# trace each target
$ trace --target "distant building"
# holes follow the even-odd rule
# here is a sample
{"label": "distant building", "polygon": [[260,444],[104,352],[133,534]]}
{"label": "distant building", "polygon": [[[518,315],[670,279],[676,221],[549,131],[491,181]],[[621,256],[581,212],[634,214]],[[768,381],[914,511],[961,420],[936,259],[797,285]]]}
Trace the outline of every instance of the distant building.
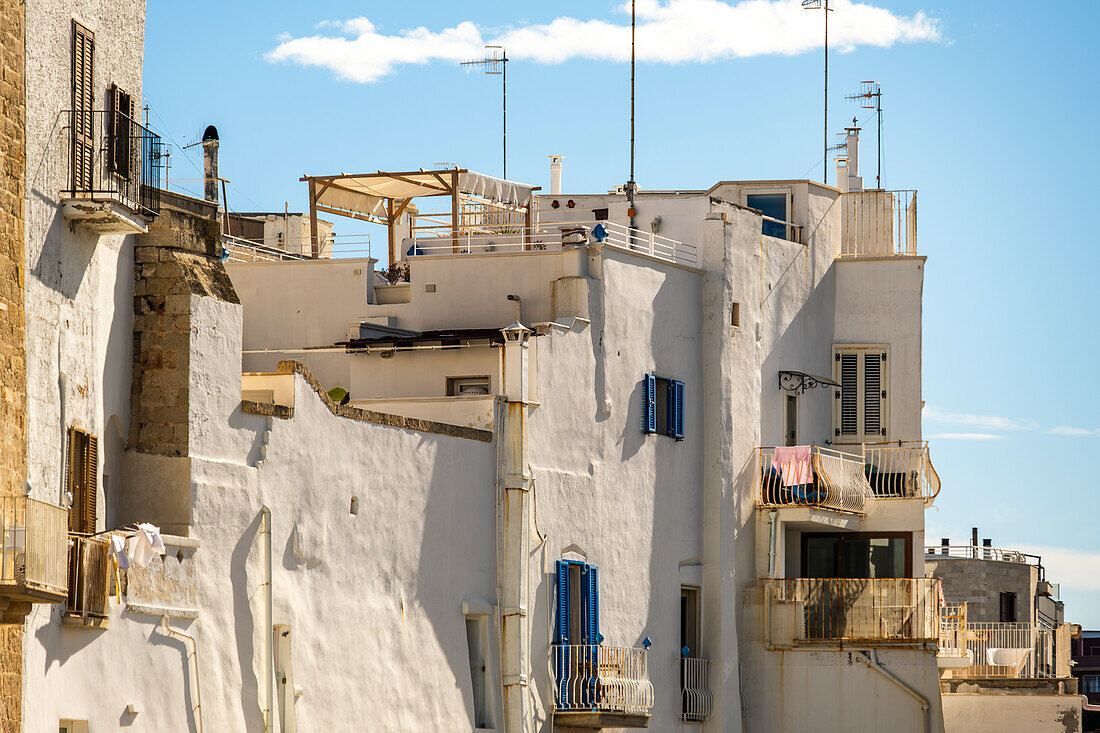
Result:
{"label": "distant building", "polygon": [[[1079,691],[1086,696],[1091,705],[1100,705],[1100,630],[1080,630],[1073,638],[1073,652],[1072,657],[1074,664],[1072,673],[1079,681]],[[1084,731],[1100,731],[1100,711],[1086,711],[1084,718]]]}

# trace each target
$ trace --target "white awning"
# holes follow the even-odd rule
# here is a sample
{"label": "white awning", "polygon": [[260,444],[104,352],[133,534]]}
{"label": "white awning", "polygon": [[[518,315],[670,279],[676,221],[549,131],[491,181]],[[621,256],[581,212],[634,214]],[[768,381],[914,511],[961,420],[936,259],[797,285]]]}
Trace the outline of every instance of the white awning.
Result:
{"label": "white awning", "polygon": [[387,200],[402,200],[424,196],[451,196],[454,174],[458,175],[458,193],[481,198],[502,206],[524,208],[529,205],[536,187],[464,170],[449,169],[440,171],[423,171],[407,173],[380,173],[359,175],[315,176],[316,202],[320,206],[382,218],[388,218]]}

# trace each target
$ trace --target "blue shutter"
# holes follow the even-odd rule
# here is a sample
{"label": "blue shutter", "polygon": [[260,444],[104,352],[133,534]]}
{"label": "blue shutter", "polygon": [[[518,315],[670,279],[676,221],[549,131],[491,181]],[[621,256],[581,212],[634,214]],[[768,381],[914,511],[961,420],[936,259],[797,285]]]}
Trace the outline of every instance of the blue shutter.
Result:
{"label": "blue shutter", "polygon": [[585,609],[587,617],[585,627],[586,638],[583,643],[596,645],[603,641],[599,631],[599,604],[598,581],[598,567],[587,565],[584,572]]}
{"label": "blue shutter", "polygon": [[644,378],[643,389],[643,432],[648,433],[656,433],[656,378],[650,374],[646,374]]}
{"label": "blue shutter", "polygon": [[683,392],[684,384],[680,381],[673,381],[670,383],[669,396],[669,408],[668,413],[671,424],[669,431],[670,436],[680,440],[684,437],[683,422],[683,414],[684,410],[683,399]]}
{"label": "blue shutter", "polygon": [[569,625],[568,613],[569,609],[569,600],[568,577],[569,562],[565,560],[557,560],[557,603],[558,607],[555,639],[558,644],[569,644]]}

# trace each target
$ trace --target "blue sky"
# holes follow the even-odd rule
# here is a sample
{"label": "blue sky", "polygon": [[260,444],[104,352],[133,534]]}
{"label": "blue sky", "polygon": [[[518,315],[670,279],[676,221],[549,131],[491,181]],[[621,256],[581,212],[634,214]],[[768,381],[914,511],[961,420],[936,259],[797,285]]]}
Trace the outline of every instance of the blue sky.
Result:
{"label": "blue sky", "polygon": [[[1096,376],[1099,250],[1090,235],[1093,179],[1100,162],[1095,124],[1100,108],[1091,55],[1100,9],[1096,3],[1059,3],[1056,13],[1035,2],[929,3],[880,1],[872,9],[844,6],[830,16],[831,34],[847,49],[830,53],[830,118],[834,131],[865,111],[843,98],[867,78],[883,84],[886,188],[919,188],[919,251],[928,256],[924,304],[924,429],[945,488],[926,520],[930,543],[945,535],[962,544],[975,524],[996,546],[1038,548],[1074,622],[1100,629],[1100,496],[1092,462],[1100,456],[1100,403]],[[298,210],[306,204],[301,174],[419,168],[449,162],[490,173],[500,172],[499,78],[464,73],[451,56],[501,36],[514,44],[509,50],[509,177],[546,186],[548,154],[565,155],[564,187],[595,192],[626,181],[628,170],[628,65],[619,61],[623,27],[629,20],[616,3],[567,0],[551,3],[359,2],[267,2],[260,13],[253,4],[148,0],[144,90],[152,127],[175,143],[171,176],[179,189],[201,193],[199,148],[181,150],[213,122],[221,131],[220,173],[231,180],[228,203],[235,210],[281,210],[284,200]],[[665,23],[650,30],[638,73],[637,178],[643,188],[703,188],[720,179],[821,177],[821,55],[818,36],[782,14],[730,14],[715,0],[643,0],[645,22]],[[366,58],[347,42],[364,33],[376,34],[388,52]],[[873,175],[873,134],[864,148],[863,173]],[[331,67],[352,67],[360,82],[338,78]],[[408,40],[402,30],[424,26],[427,41]],[[564,16],[595,22],[576,26],[551,22]],[[439,56],[423,64],[398,63],[398,59]],[[691,18],[705,18],[696,44]],[[819,27],[821,11],[801,12]],[[269,57],[284,43],[283,62]]]}

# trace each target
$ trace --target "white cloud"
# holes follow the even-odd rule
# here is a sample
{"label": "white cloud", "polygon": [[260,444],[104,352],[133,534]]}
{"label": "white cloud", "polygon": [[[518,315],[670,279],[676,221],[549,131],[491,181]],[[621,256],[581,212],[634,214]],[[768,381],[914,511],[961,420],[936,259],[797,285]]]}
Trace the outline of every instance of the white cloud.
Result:
{"label": "white cloud", "polygon": [[1092,429],[1086,429],[1064,426],[1060,426],[1049,429],[1048,433],[1051,434],[1064,436],[1087,437],[1100,437],[1100,430]]}
{"label": "white cloud", "polygon": [[1014,419],[997,416],[952,413],[944,411],[934,406],[925,406],[922,412],[922,419],[933,422],[962,425],[989,430],[1027,430],[1036,428],[1037,424],[1031,421]]}
{"label": "white cloud", "polygon": [[1046,578],[1052,582],[1058,583],[1064,588],[1071,588],[1081,590],[1100,591],[1100,553],[1092,552],[1060,547],[1023,545],[1015,548],[1027,553],[1039,555],[1046,570]]}
{"label": "white cloud", "polygon": [[944,440],[972,440],[979,441],[1000,440],[1004,439],[1004,436],[995,434],[975,432],[967,432],[963,433],[939,433],[928,436],[929,439]]}
{"label": "white cloud", "polygon": [[[330,69],[340,78],[358,82],[373,82],[393,72],[399,64],[424,64],[435,60],[454,62],[481,57],[486,44],[505,45],[510,59],[556,64],[573,58],[624,62],[630,58],[630,18],[616,22],[562,16],[547,23],[491,31],[468,21],[437,31],[419,27],[392,34],[381,33],[367,17],[317,23],[317,35],[283,39],[265,58],[271,62],[288,62]],[[820,47],[822,43],[822,19],[819,12],[805,12],[799,0],[744,0],[735,3],[718,0],[642,0],[638,1],[637,57],[640,62],[669,63],[704,62],[771,54],[794,55]],[[831,0],[830,47],[843,52],[862,46],[890,47],[895,44],[941,40],[938,22],[921,11],[907,17],[869,4],[844,0]],[[629,13],[629,1],[618,8],[619,13]]]}

